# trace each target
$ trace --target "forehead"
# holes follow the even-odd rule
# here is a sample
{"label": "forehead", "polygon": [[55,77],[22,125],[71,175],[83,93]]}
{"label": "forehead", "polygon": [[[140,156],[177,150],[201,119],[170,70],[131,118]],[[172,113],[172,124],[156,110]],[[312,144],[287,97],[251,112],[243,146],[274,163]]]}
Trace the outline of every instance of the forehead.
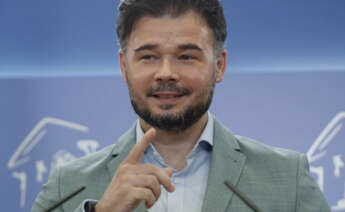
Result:
{"label": "forehead", "polygon": [[174,17],[167,15],[160,17],[144,16],[139,19],[135,24],[131,33],[128,40],[127,47],[129,49],[134,49],[147,44],[154,44],[159,46],[170,47],[175,47],[173,46],[189,43],[195,44],[203,48],[212,47],[213,39],[212,32],[203,18],[199,15],[193,11],[190,11],[178,17]]}

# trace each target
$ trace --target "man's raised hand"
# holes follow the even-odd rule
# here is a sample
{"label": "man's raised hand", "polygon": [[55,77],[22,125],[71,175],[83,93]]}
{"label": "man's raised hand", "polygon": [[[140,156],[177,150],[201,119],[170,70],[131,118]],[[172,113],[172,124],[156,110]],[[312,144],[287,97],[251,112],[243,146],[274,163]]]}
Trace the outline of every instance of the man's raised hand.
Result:
{"label": "man's raised hand", "polygon": [[174,187],[171,182],[172,170],[171,168],[162,169],[151,164],[141,164],[140,162],[147,148],[156,135],[156,130],[152,128],[147,131],[141,140],[136,144],[122,163],[121,163],[108,187],[100,201],[95,205],[96,212],[129,212],[136,208],[142,200],[144,200],[147,208],[151,208],[158,199],[161,193],[161,184],[168,192],[174,192]]}

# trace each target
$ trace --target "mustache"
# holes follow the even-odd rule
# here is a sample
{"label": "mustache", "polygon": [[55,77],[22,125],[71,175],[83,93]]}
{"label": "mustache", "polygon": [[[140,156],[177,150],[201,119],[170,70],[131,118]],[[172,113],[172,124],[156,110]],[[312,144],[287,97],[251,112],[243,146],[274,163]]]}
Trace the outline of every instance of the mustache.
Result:
{"label": "mustache", "polygon": [[154,96],[155,93],[160,92],[168,91],[169,92],[175,92],[179,94],[180,95],[187,95],[191,94],[192,90],[187,88],[177,86],[175,83],[161,83],[154,87],[150,87],[146,93],[148,97],[150,97]]}

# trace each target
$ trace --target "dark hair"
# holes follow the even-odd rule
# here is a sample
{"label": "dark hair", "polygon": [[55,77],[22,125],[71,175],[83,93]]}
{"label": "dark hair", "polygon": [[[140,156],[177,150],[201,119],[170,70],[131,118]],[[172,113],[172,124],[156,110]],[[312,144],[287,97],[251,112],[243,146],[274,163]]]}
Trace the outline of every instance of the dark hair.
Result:
{"label": "dark hair", "polygon": [[128,39],[132,31],[134,25],[143,15],[150,15],[154,17],[159,17],[168,14],[174,17],[178,17],[188,11],[192,10],[199,14],[206,22],[213,32],[214,42],[214,47],[217,57],[224,48],[224,45],[227,34],[227,28],[222,6],[219,0],[121,0],[118,8],[119,12],[117,23],[117,34],[122,51],[126,51]]}

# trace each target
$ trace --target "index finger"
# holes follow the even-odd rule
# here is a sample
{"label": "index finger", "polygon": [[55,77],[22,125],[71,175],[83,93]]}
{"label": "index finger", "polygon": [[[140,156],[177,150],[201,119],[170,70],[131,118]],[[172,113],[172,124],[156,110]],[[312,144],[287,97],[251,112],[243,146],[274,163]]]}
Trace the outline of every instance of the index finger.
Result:
{"label": "index finger", "polygon": [[143,137],[133,148],[129,153],[124,162],[127,163],[135,164],[140,162],[143,156],[145,151],[149,145],[156,135],[156,132],[154,128],[151,128],[145,133]]}

